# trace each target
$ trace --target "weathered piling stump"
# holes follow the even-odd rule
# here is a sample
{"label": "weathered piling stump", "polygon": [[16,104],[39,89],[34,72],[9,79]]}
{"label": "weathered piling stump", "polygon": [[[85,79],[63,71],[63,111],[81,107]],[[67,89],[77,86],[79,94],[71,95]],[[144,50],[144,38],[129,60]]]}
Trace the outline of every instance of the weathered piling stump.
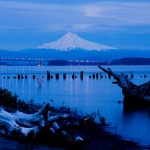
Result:
{"label": "weathered piling stump", "polygon": [[24,78],[22,74],[21,75],[21,79],[23,79]]}
{"label": "weathered piling stump", "polygon": [[47,79],[48,81],[51,77],[50,73],[51,72],[47,71]]}
{"label": "weathered piling stump", "polygon": [[36,77],[35,75],[32,76],[34,80]]}
{"label": "weathered piling stump", "polygon": [[83,80],[83,71],[81,71],[80,74],[80,79]]}
{"label": "weathered piling stump", "polygon": [[103,76],[100,72],[100,78],[103,78]]}
{"label": "weathered piling stump", "polygon": [[75,77],[75,74],[72,74],[72,79],[76,78]]}
{"label": "weathered piling stump", "polygon": [[56,73],[56,79],[59,79],[59,73]]}
{"label": "weathered piling stump", "polygon": [[25,77],[26,80],[28,78],[26,74]]}
{"label": "weathered piling stump", "polygon": [[63,79],[66,79],[66,73],[63,73]]}
{"label": "weathered piling stump", "polygon": [[91,75],[89,75],[89,78],[91,78]]}
{"label": "weathered piling stump", "polygon": [[98,73],[96,73],[96,79],[98,79]]}
{"label": "weathered piling stump", "polygon": [[17,77],[19,80],[21,78],[20,74],[18,74]]}
{"label": "weathered piling stump", "polygon": [[53,75],[51,75],[50,77],[52,80],[53,76]]}
{"label": "weathered piling stump", "polygon": [[95,79],[95,74],[92,75],[93,79]]}

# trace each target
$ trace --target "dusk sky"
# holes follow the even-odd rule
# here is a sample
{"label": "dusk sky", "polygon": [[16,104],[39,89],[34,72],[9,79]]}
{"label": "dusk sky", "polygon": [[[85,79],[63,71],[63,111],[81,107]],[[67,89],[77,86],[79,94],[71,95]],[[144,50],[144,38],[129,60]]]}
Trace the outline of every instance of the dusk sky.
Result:
{"label": "dusk sky", "polygon": [[137,49],[150,50],[150,1],[148,0],[106,0],[0,0],[0,49],[13,50],[19,50],[29,48],[33,48],[45,43],[54,41],[61,37],[68,32],[72,32],[88,40],[102,44],[122,49]]}

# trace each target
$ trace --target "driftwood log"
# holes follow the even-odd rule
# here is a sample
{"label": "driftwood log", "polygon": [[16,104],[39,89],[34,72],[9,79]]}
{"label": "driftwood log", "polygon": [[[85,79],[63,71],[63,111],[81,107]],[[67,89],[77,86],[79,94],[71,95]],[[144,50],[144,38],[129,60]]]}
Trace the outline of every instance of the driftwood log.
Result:
{"label": "driftwood log", "polygon": [[[53,114],[50,110],[50,108],[49,104],[47,104],[42,107],[35,113],[31,114],[27,114],[19,111],[14,112],[16,113],[11,113],[6,111],[2,108],[0,108],[0,134],[9,137],[20,139],[25,139],[34,140],[38,138],[39,139],[50,137],[48,138],[54,141],[53,137],[57,138],[55,137],[63,138],[59,140],[65,141],[82,142],[84,142],[83,138],[75,134],[72,134],[68,131],[70,131],[69,126],[71,129],[71,122],[69,122],[69,118],[73,118],[72,114],[62,113],[57,113]],[[79,122],[75,123],[74,122],[72,126],[77,126]],[[60,127],[59,123],[63,124],[63,126],[61,125]],[[63,123],[61,122],[64,121]]]}
{"label": "driftwood log", "polygon": [[136,107],[147,106],[145,105],[150,104],[150,81],[146,83],[139,85],[137,85],[130,81],[127,75],[120,73],[122,74],[118,74],[114,72],[109,68],[106,69],[100,66],[97,66],[106,73],[110,75],[115,79],[117,84],[122,88],[122,92],[124,96],[124,106],[131,107]]}

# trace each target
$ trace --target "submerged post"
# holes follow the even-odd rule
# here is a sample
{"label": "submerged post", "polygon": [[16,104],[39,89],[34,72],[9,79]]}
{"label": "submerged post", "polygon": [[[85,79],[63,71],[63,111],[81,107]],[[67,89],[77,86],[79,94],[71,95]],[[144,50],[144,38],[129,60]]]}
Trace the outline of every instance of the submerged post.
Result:
{"label": "submerged post", "polygon": [[63,79],[66,79],[66,73],[63,73]]}
{"label": "submerged post", "polygon": [[72,79],[76,78],[75,77],[75,74],[72,74]]}
{"label": "submerged post", "polygon": [[18,79],[20,79],[20,74],[17,75]]}
{"label": "submerged post", "polygon": [[103,78],[103,76],[100,72],[100,78]]}
{"label": "submerged post", "polygon": [[51,77],[50,73],[51,72],[47,71],[47,79],[48,81]]}
{"label": "submerged post", "polygon": [[93,76],[93,79],[95,79],[95,74],[91,75]]}
{"label": "submerged post", "polygon": [[96,79],[98,79],[98,73],[96,73]]}
{"label": "submerged post", "polygon": [[81,71],[80,74],[80,79],[83,80],[83,71]]}
{"label": "submerged post", "polygon": [[56,79],[59,79],[59,73],[56,73]]}
{"label": "submerged post", "polygon": [[26,74],[25,77],[26,80],[28,78]]}
{"label": "submerged post", "polygon": [[37,78],[35,77],[37,76],[33,75],[33,79]]}

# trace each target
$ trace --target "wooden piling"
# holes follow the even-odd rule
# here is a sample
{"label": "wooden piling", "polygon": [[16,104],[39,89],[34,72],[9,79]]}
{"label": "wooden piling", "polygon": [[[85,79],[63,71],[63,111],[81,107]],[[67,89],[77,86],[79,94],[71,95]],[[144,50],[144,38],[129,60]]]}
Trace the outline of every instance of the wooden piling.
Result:
{"label": "wooden piling", "polygon": [[72,74],[72,79],[76,78],[75,77],[75,74]]}
{"label": "wooden piling", "polygon": [[17,76],[17,77],[19,80],[21,76],[20,75],[19,73]]}
{"label": "wooden piling", "polygon": [[98,79],[98,73],[96,73],[96,79]]}
{"label": "wooden piling", "polygon": [[59,79],[59,73],[56,73],[56,79]]}
{"label": "wooden piling", "polygon": [[83,80],[83,71],[81,71],[80,74],[80,79]]}
{"label": "wooden piling", "polygon": [[47,71],[47,79],[48,81],[51,77],[50,73],[51,72]]}
{"label": "wooden piling", "polygon": [[63,73],[63,79],[66,79],[66,73]]}
{"label": "wooden piling", "polygon": [[103,76],[100,72],[100,78],[103,78]]}
{"label": "wooden piling", "polygon": [[34,80],[36,77],[35,75],[32,76]]}
{"label": "wooden piling", "polygon": [[95,79],[95,74],[91,75],[93,76],[93,79]]}
{"label": "wooden piling", "polygon": [[22,74],[21,75],[21,79],[23,79],[24,78]]}

